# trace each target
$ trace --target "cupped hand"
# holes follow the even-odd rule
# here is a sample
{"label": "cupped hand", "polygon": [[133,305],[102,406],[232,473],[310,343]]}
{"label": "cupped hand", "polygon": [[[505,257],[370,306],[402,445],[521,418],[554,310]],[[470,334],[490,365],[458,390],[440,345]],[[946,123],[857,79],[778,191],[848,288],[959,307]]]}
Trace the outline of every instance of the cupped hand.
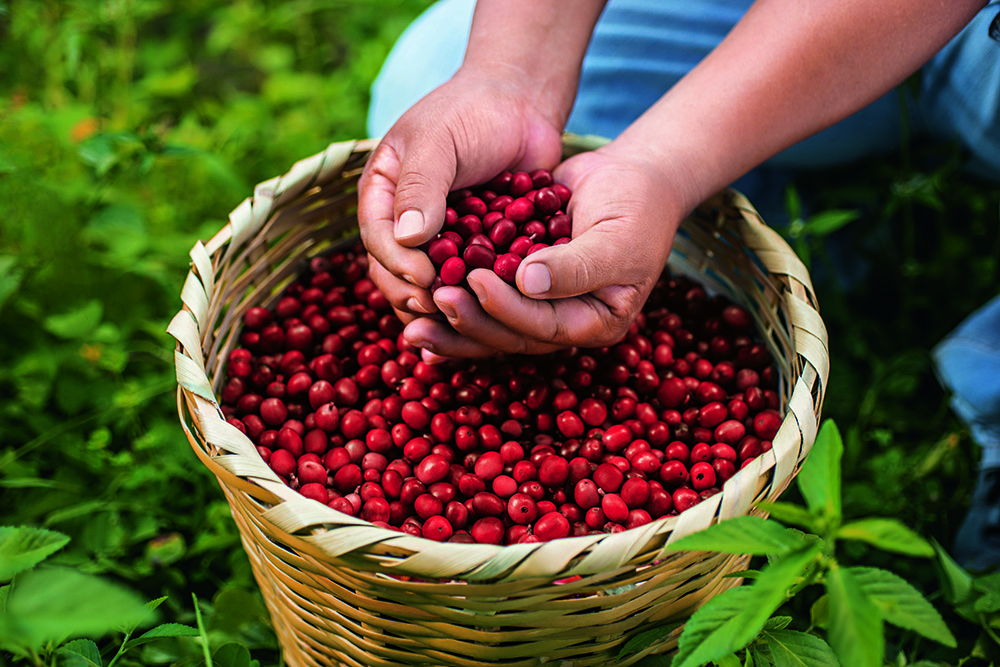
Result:
{"label": "cupped hand", "polygon": [[371,256],[372,278],[405,323],[438,311],[428,289],[435,278],[434,266],[419,246],[432,239],[443,225],[448,191],[483,183],[505,169],[552,167],[560,160],[562,118],[538,108],[539,93],[520,83],[516,72],[462,68],[454,77],[410,108],[385,135],[371,156],[360,179],[358,216],[362,240]]}
{"label": "cupped hand", "polygon": [[425,317],[409,322],[403,334],[411,343],[439,355],[455,357],[484,356],[497,353],[542,353],[570,346],[597,347],[620,341],[663,271],[678,226],[685,213],[682,194],[684,175],[611,143],[600,149],[570,158],[555,171],[555,178],[573,191],[569,212],[573,220],[572,242],[547,248],[530,255],[519,265],[515,289],[488,270],[471,271],[467,280],[474,294],[457,287],[442,287],[433,294],[436,307],[448,318],[448,324]]}

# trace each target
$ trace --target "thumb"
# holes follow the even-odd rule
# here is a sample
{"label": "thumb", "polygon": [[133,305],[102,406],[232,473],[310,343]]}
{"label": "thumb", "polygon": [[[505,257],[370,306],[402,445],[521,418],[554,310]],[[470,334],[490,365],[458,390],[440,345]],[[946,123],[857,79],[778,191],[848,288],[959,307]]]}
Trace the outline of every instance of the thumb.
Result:
{"label": "thumb", "polygon": [[657,261],[647,250],[638,249],[636,240],[612,230],[617,225],[613,222],[593,226],[567,244],[545,248],[528,256],[517,269],[516,282],[520,291],[528,297],[549,299],[572,297],[593,292],[610,285],[632,285],[642,282],[649,269],[646,264]]}
{"label": "thumb", "polygon": [[457,162],[453,149],[449,150],[451,142],[424,137],[417,141],[408,143],[402,151],[399,176],[396,185],[394,204],[395,227],[394,234],[397,242],[404,246],[415,247],[429,241],[441,228],[444,222],[447,195],[455,178]]}

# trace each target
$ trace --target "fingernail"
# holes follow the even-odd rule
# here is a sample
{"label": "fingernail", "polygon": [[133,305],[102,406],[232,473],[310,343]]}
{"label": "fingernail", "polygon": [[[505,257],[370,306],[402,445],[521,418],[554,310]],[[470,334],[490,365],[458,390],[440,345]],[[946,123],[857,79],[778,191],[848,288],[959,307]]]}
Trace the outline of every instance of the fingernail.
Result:
{"label": "fingernail", "polygon": [[543,264],[539,263],[532,263],[525,268],[522,280],[522,284],[526,295],[531,296],[539,296],[551,289],[552,281],[550,270]]}
{"label": "fingernail", "polygon": [[443,314],[450,320],[454,320],[457,314],[452,305],[448,304],[437,303],[438,307]]}
{"label": "fingernail", "polygon": [[418,235],[424,230],[424,219],[422,213],[417,210],[408,210],[401,214],[396,226],[395,235],[396,239],[407,239]]}
{"label": "fingernail", "polygon": [[428,311],[416,297],[410,297],[406,302],[406,306],[408,310],[421,313],[428,314],[434,311],[429,310]]}
{"label": "fingernail", "polygon": [[419,337],[413,337],[407,336],[406,339],[408,343],[423,350],[433,352],[434,346],[431,342],[423,338]]}
{"label": "fingernail", "polygon": [[487,300],[487,293],[482,284],[477,280],[470,277],[466,282],[475,294],[481,305],[485,305]]}

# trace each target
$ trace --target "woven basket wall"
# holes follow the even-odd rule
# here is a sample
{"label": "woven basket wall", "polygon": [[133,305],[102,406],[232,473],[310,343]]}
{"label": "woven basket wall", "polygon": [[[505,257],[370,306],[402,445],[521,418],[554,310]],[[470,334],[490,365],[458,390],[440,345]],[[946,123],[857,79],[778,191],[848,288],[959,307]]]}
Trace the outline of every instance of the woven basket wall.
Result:
{"label": "woven basket wall", "polygon": [[[229,503],[289,665],[346,665],[361,667],[397,665],[631,665],[649,652],[674,649],[678,633],[619,662],[617,656],[629,637],[658,625],[687,618],[703,601],[741,581],[724,575],[746,568],[748,558],[705,553],[664,551],[675,540],[726,518],[750,513],[756,501],[775,498],[789,485],[814,441],[828,373],[827,340],[807,271],[780,237],[766,226],[743,196],[728,190],[700,206],[681,228],[669,263],[673,271],[693,277],[714,291],[725,293],[752,312],[779,368],[784,420],[771,449],[727,481],[722,492],[679,514],[625,532],[510,546],[439,543],[380,528],[298,495],[268,468],[246,436],[224,421],[215,397],[224,380],[223,361],[238,344],[242,314],[253,305],[271,306],[310,258],[328,251],[356,233],[356,183],[374,141],[335,143],[322,153],[297,163],[288,173],[263,183],[230,216],[230,222],[213,238],[192,248],[192,269],[181,293],[184,306],[168,327],[175,339],[179,418],[197,457],[215,474]],[[566,155],[594,146],[581,139],[566,137]]]}

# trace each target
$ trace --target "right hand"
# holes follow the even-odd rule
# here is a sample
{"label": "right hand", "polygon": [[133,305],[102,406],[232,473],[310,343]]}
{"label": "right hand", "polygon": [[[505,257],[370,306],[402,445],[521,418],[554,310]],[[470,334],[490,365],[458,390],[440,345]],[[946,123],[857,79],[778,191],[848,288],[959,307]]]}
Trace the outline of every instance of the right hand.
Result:
{"label": "right hand", "polygon": [[371,257],[371,277],[405,323],[438,311],[428,289],[435,279],[435,268],[419,246],[432,239],[443,226],[447,194],[453,190],[482,183],[504,170],[553,168],[560,160],[562,125],[565,119],[543,111],[538,104],[545,96],[519,82],[518,71],[498,73],[463,67],[454,77],[411,107],[382,139],[369,160],[360,179],[358,216],[362,240]]}

